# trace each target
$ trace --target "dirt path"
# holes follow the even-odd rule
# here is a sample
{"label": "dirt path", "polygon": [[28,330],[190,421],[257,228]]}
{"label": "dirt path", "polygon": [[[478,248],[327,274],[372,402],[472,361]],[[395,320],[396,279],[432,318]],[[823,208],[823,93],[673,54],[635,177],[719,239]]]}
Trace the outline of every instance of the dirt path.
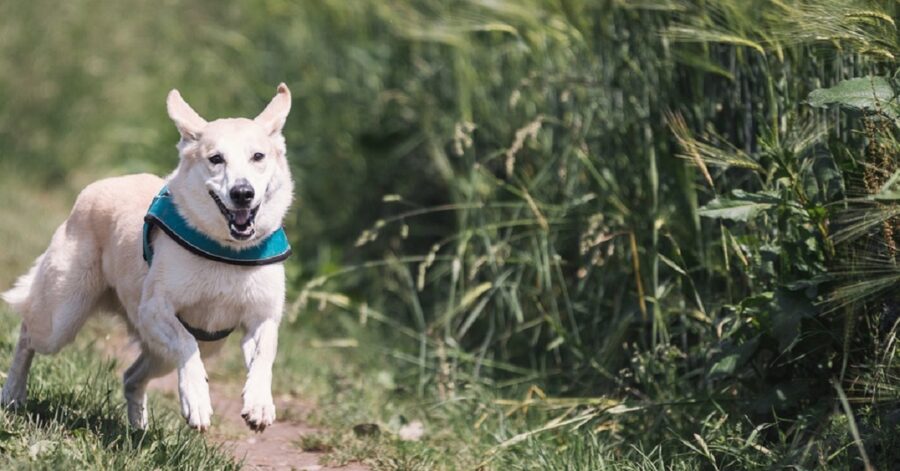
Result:
{"label": "dirt path", "polygon": [[[250,431],[240,416],[242,406],[241,391],[242,385],[219,380],[210,382],[210,392],[214,413],[212,427],[207,439],[222,444],[224,449],[229,450],[237,460],[242,460],[246,470],[351,471],[367,471],[368,467],[355,463],[340,467],[331,467],[320,464],[323,453],[303,451],[299,445],[300,438],[317,431],[302,421],[313,406],[289,395],[276,396],[275,401],[278,418],[274,424],[259,434]],[[103,351],[120,359],[120,367],[123,371],[138,355],[138,348],[135,344],[122,341],[128,337],[123,331],[111,334],[97,344]],[[150,391],[169,395],[177,400],[177,376],[174,372],[150,382]]]}

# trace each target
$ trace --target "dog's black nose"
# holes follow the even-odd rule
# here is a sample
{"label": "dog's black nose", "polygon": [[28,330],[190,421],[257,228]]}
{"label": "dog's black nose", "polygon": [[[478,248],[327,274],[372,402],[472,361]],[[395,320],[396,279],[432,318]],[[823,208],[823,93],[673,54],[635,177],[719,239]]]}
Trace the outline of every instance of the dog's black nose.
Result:
{"label": "dog's black nose", "polygon": [[237,181],[235,185],[230,190],[229,194],[231,199],[235,205],[243,207],[248,206],[253,200],[255,193],[253,188],[248,181],[242,179]]}

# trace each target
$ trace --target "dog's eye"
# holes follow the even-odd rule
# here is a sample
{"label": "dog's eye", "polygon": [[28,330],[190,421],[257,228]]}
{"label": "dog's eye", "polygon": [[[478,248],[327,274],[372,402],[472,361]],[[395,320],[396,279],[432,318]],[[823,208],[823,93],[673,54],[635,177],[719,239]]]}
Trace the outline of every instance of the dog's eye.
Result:
{"label": "dog's eye", "polygon": [[265,158],[265,154],[258,152],[257,152],[253,154],[252,159],[254,162],[258,162],[263,160]]}
{"label": "dog's eye", "polygon": [[214,154],[208,158],[209,162],[215,165],[223,164],[225,161],[222,155],[220,154]]}

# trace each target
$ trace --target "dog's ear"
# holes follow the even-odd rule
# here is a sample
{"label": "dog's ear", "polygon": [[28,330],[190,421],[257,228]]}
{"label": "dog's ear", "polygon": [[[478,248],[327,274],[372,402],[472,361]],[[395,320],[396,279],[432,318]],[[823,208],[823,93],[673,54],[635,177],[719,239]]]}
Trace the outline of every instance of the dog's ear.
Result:
{"label": "dog's ear", "polygon": [[280,83],[277,88],[277,93],[263,111],[256,117],[254,121],[263,127],[269,135],[280,134],[284,126],[291,107],[291,94],[286,84]]}
{"label": "dog's ear", "polygon": [[188,140],[197,140],[201,132],[207,123],[204,119],[191,108],[176,89],[172,89],[168,95],[167,100],[167,106],[168,114],[175,124],[183,139]]}

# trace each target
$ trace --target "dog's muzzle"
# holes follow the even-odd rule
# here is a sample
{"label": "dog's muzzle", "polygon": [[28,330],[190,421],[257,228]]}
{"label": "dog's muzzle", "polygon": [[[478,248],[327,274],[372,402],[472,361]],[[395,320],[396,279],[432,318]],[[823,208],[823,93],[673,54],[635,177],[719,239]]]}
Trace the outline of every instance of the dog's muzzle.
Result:
{"label": "dog's muzzle", "polygon": [[254,224],[256,215],[259,209],[259,205],[253,208],[249,208],[229,209],[217,195],[212,190],[209,193],[228,223],[231,235],[234,239],[242,241],[251,238],[255,233],[255,229]]}

